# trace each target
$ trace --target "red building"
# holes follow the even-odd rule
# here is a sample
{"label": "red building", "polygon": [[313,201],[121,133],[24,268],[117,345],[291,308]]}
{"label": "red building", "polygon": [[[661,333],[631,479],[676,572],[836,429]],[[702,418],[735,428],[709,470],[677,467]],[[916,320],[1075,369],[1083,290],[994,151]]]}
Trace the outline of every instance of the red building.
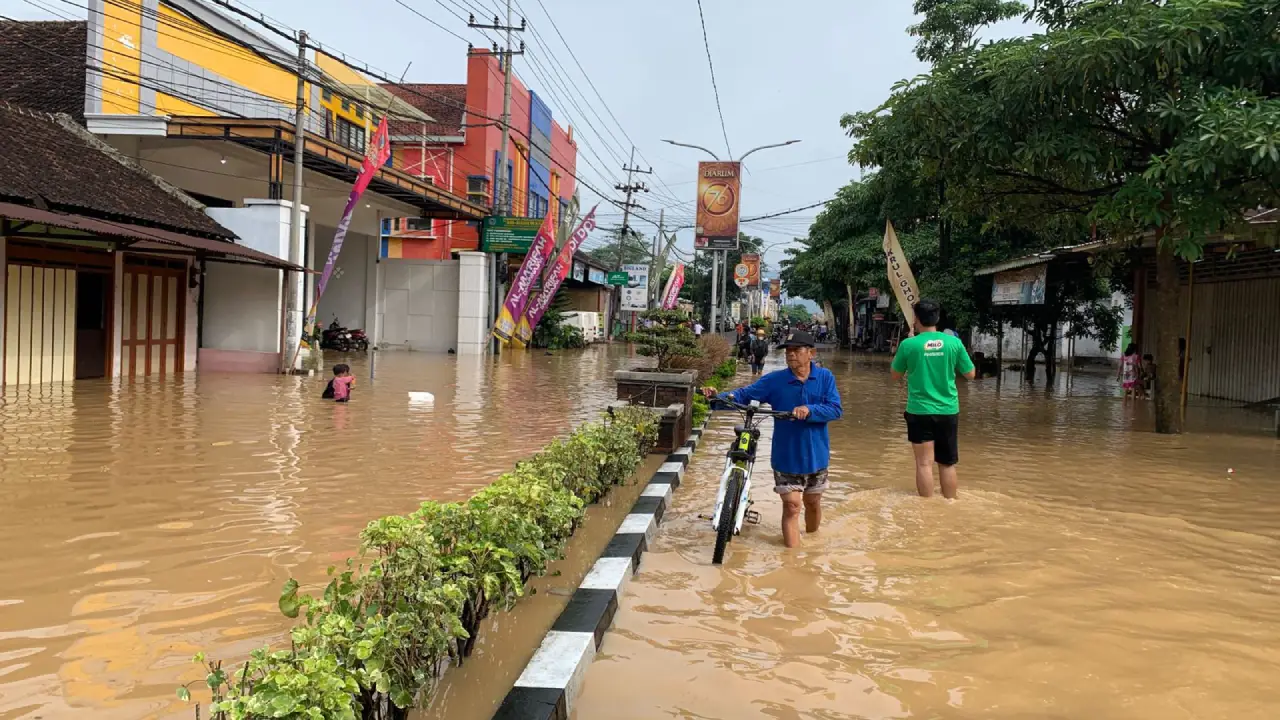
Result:
{"label": "red building", "polygon": [[[394,168],[427,178],[451,192],[463,194],[474,201],[490,207],[502,132],[496,120],[502,115],[504,80],[500,57],[478,50],[468,55],[467,84],[404,84],[385,87],[434,118],[436,123],[392,122],[391,129]],[[576,188],[577,145],[571,129],[556,122],[547,103],[516,77],[512,77],[511,130],[505,173],[511,190],[511,216],[542,217],[550,212],[558,223]],[[448,259],[454,252],[479,249],[478,225],[470,222],[404,218],[383,220],[382,258]]]}

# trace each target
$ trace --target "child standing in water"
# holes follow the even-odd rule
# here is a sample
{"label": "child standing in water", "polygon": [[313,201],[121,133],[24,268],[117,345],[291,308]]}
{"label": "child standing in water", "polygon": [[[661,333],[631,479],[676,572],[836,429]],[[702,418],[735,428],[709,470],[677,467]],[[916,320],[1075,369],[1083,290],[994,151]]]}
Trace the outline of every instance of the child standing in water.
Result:
{"label": "child standing in water", "polygon": [[1130,343],[1126,348],[1118,370],[1118,378],[1121,380],[1125,399],[1133,398],[1138,396],[1142,379],[1141,360],[1135,344]]}
{"label": "child standing in water", "polygon": [[349,402],[351,389],[355,383],[355,379],[351,374],[349,366],[341,363],[333,367],[334,378],[330,380],[323,394],[321,399],[332,399],[338,402]]}
{"label": "child standing in water", "polygon": [[1142,371],[1142,381],[1140,384],[1143,398],[1147,398],[1152,397],[1156,378],[1156,369],[1154,359],[1152,354],[1143,354]]}

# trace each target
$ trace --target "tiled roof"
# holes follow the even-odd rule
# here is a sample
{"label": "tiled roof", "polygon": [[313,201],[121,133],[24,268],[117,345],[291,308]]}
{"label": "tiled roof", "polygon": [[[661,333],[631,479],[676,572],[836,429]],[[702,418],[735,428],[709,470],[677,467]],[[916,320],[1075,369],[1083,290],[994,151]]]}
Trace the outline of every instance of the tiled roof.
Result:
{"label": "tiled roof", "polygon": [[[466,84],[440,84],[408,83],[404,84],[384,84],[385,88],[434,119],[438,122],[426,124],[426,135],[436,137],[462,137],[465,114]],[[423,125],[419,123],[392,120],[389,127],[391,136],[420,136],[423,131]]]}
{"label": "tiled roof", "polygon": [[0,175],[0,201],[61,211],[216,238],[233,239],[235,235],[205,214],[198,203],[185,194],[133,165],[66,115],[55,116],[22,109],[0,102],[0,137],[5,139]]}
{"label": "tiled roof", "polygon": [[35,110],[56,113],[65,113],[77,119],[83,119],[85,105],[87,26],[84,21],[0,21],[0,99]]}

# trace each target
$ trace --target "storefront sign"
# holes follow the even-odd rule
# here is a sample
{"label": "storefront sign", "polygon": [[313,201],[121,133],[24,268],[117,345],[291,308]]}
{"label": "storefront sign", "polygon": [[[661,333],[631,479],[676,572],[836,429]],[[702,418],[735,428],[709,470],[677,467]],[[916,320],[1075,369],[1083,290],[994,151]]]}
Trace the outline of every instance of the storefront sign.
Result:
{"label": "storefront sign", "polygon": [[575,261],[573,264],[572,277],[575,281],[581,282],[585,282],[586,274],[586,267],[580,262]]}
{"label": "storefront sign", "polygon": [[732,242],[732,247],[737,248],[740,200],[740,162],[699,162],[698,175],[696,217],[696,236],[698,240],[726,239]]}
{"label": "storefront sign", "polygon": [[613,286],[624,286],[628,284],[629,278],[629,274],[624,271],[607,272],[607,284]]}
{"label": "storefront sign", "polygon": [[589,267],[587,269],[589,282],[601,285],[607,284],[607,275],[605,271],[597,268]]}
{"label": "storefront sign", "polygon": [[481,248],[483,252],[527,254],[542,224],[542,218],[506,217],[486,217],[483,222]]}
{"label": "storefront sign", "polygon": [[998,305],[1023,305],[1044,304],[1047,275],[1047,263],[1035,266],[1002,272],[995,274],[992,290],[992,303]]}

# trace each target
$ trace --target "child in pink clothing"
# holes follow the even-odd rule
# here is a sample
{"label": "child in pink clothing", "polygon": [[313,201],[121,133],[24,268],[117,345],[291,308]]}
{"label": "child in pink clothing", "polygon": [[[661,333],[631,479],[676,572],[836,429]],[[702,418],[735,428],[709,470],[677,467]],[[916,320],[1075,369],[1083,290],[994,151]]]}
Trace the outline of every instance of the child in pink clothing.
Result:
{"label": "child in pink clothing", "polygon": [[1139,387],[1142,382],[1142,361],[1135,344],[1129,343],[1121,360],[1118,375],[1124,390],[1125,399],[1139,397]]}
{"label": "child in pink clothing", "polygon": [[349,366],[345,364],[338,364],[333,367],[335,377],[331,379],[322,395],[322,399],[332,399],[338,402],[349,402],[351,389],[355,383],[355,379],[351,374]]}

